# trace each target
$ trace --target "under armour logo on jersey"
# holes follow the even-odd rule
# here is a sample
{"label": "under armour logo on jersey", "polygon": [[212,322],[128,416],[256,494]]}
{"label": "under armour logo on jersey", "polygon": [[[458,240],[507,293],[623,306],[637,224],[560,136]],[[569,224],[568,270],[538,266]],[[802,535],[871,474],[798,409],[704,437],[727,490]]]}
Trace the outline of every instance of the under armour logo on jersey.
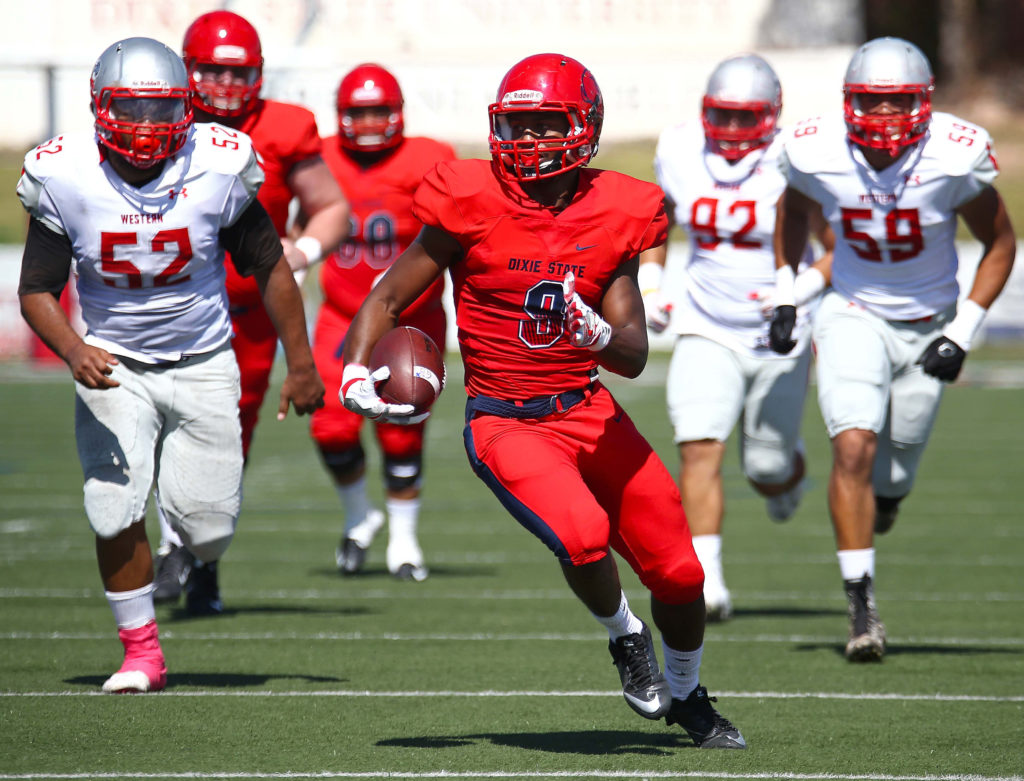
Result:
{"label": "under armour logo on jersey", "polygon": [[169,190],[168,196],[169,200],[173,200],[176,196],[180,195],[183,199],[187,197],[187,188],[183,187],[180,191],[175,191],[173,188]]}
{"label": "under armour logo on jersey", "polygon": [[907,176],[905,180],[907,185],[919,186],[921,184],[921,180],[920,175],[916,174],[912,174]]}

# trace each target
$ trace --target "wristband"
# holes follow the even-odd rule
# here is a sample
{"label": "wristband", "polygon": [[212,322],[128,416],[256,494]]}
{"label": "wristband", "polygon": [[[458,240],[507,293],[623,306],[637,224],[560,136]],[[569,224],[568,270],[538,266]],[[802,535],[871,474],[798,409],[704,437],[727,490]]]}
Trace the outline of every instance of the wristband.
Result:
{"label": "wristband", "polygon": [[294,243],[295,248],[301,251],[307,259],[307,266],[311,266],[318,262],[322,259],[322,243],[312,236],[304,235],[297,239]]}
{"label": "wristband", "polygon": [[988,311],[971,299],[968,298],[959,303],[956,315],[943,331],[943,335],[955,343],[966,352],[970,350],[973,341],[976,336]]}
{"label": "wristband", "polygon": [[660,263],[649,261],[641,264],[638,269],[637,282],[642,296],[645,296],[660,289],[664,270]]}
{"label": "wristband", "polygon": [[786,306],[795,306],[794,286],[795,276],[792,267],[787,264],[781,267],[776,269],[775,278],[775,289],[773,295],[773,302],[775,307]]}
{"label": "wristband", "polygon": [[804,306],[824,290],[825,284],[825,280],[823,275],[818,269],[811,267],[806,270],[795,277],[793,289],[794,299],[797,305]]}

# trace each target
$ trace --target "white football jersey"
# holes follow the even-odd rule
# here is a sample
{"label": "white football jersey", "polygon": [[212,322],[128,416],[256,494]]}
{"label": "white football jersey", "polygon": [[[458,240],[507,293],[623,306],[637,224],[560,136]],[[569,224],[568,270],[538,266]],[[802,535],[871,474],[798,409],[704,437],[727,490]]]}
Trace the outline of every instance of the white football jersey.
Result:
{"label": "white football jersey", "polygon": [[[673,326],[679,334],[697,334],[756,357],[781,358],[767,347],[768,324],[757,301],[750,296],[757,288],[774,288],[775,268],[773,244],[776,204],[786,185],[777,163],[781,143],[778,137],[768,147],[750,152],[733,164],[707,148],[702,124],[694,122],[667,128],[660,136],[654,161],[658,183],[675,204],[673,220],[687,231],[691,250],[685,271],[685,291],[668,291],[674,303]],[[809,340],[808,314],[801,308],[796,330],[797,352],[806,348]]]}
{"label": "white football jersey", "polygon": [[845,124],[841,117],[804,119],[787,134],[780,165],[790,185],[822,205],[823,213],[836,235],[831,285],[837,292],[883,319],[905,321],[928,317],[952,307],[958,296],[956,277],[958,262],[954,241],[957,225],[956,208],[975,198],[998,174],[989,134],[982,128],[945,113],[934,113],[927,136],[886,169],[877,172],[868,164],[859,148],[847,139]]}
{"label": "white football jersey", "polygon": [[137,188],[122,181],[105,160],[93,133],[68,134],[51,139],[27,154],[17,192],[27,210],[47,227],[70,238],[78,294],[87,331],[86,342],[146,363],[178,360],[185,356],[209,352],[229,341],[232,334],[225,289],[224,251],[220,244],[218,231],[233,224],[256,196],[263,177],[248,135],[216,124],[196,124],[181,152],[167,161],[159,177]]}

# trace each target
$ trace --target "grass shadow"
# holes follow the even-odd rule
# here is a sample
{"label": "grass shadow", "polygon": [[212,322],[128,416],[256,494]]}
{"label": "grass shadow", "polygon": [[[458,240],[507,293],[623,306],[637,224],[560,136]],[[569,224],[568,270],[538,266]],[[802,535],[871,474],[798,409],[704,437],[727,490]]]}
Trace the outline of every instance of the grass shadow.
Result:
{"label": "grass shadow", "polygon": [[615,730],[586,730],[534,733],[529,732],[472,734],[461,736],[429,736],[396,738],[378,741],[377,746],[421,749],[448,748],[457,748],[483,741],[499,746],[561,754],[596,756],[621,755],[666,756],[681,748],[692,747],[692,743],[682,733],[647,734],[642,732]]}

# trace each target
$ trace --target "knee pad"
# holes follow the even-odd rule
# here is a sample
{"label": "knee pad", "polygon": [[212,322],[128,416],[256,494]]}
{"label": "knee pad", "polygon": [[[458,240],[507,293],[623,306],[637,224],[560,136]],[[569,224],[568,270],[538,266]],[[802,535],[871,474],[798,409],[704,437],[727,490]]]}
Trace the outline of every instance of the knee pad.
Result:
{"label": "knee pad", "polygon": [[744,444],[742,459],[742,466],[745,476],[754,483],[771,485],[785,483],[793,475],[793,454],[787,454],[784,449],[763,442],[749,441]]}
{"label": "knee pad", "polygon": [[344,477],[360,473],[365,466],[365,451],[360,443],[355,446],[341,451],[329,451],[321,450],[321,455],[325,464],[336,477]]}
{"label": "knee pad", "polygon": [[90,525],[96,535],[104,539],[112,539],[144,515],[144,505],[140,505],[136,496],[134,481],[121,470],[110,467],[109,480],[94,476],[89,477],[84,483],[84,505]]}
{"label": "knee pad", "polygon": [[383,466],[385,487],[390,491],[395,492],[410,488],[417,488],[421,485],[422,471],[422,453],[411,457],[400,459],[385,457]]}
{"label": "knee pad", "polygon": [[215,561],[221,558],[232,540],[238,513],[233,514],[214,511],[209,511],[183,517],[178,522],[178,531],[186,547],[198,558],[203,561]]}
{"label": "knee pad", "polygon": [[880,442],[873,469],[872,482],[876,495],[905,497],[912,489],[924,450],[924,443],[909,444],[891,441],[887,443]]}
{"label": "knee pad", "polygon": [[654,598],[666,604],[678,605],[692,603],[703,594],[704,572],[696,555],[675,558],[671,564],[660,569],[646,572],[641,575],[641,581],[649,590]]}

